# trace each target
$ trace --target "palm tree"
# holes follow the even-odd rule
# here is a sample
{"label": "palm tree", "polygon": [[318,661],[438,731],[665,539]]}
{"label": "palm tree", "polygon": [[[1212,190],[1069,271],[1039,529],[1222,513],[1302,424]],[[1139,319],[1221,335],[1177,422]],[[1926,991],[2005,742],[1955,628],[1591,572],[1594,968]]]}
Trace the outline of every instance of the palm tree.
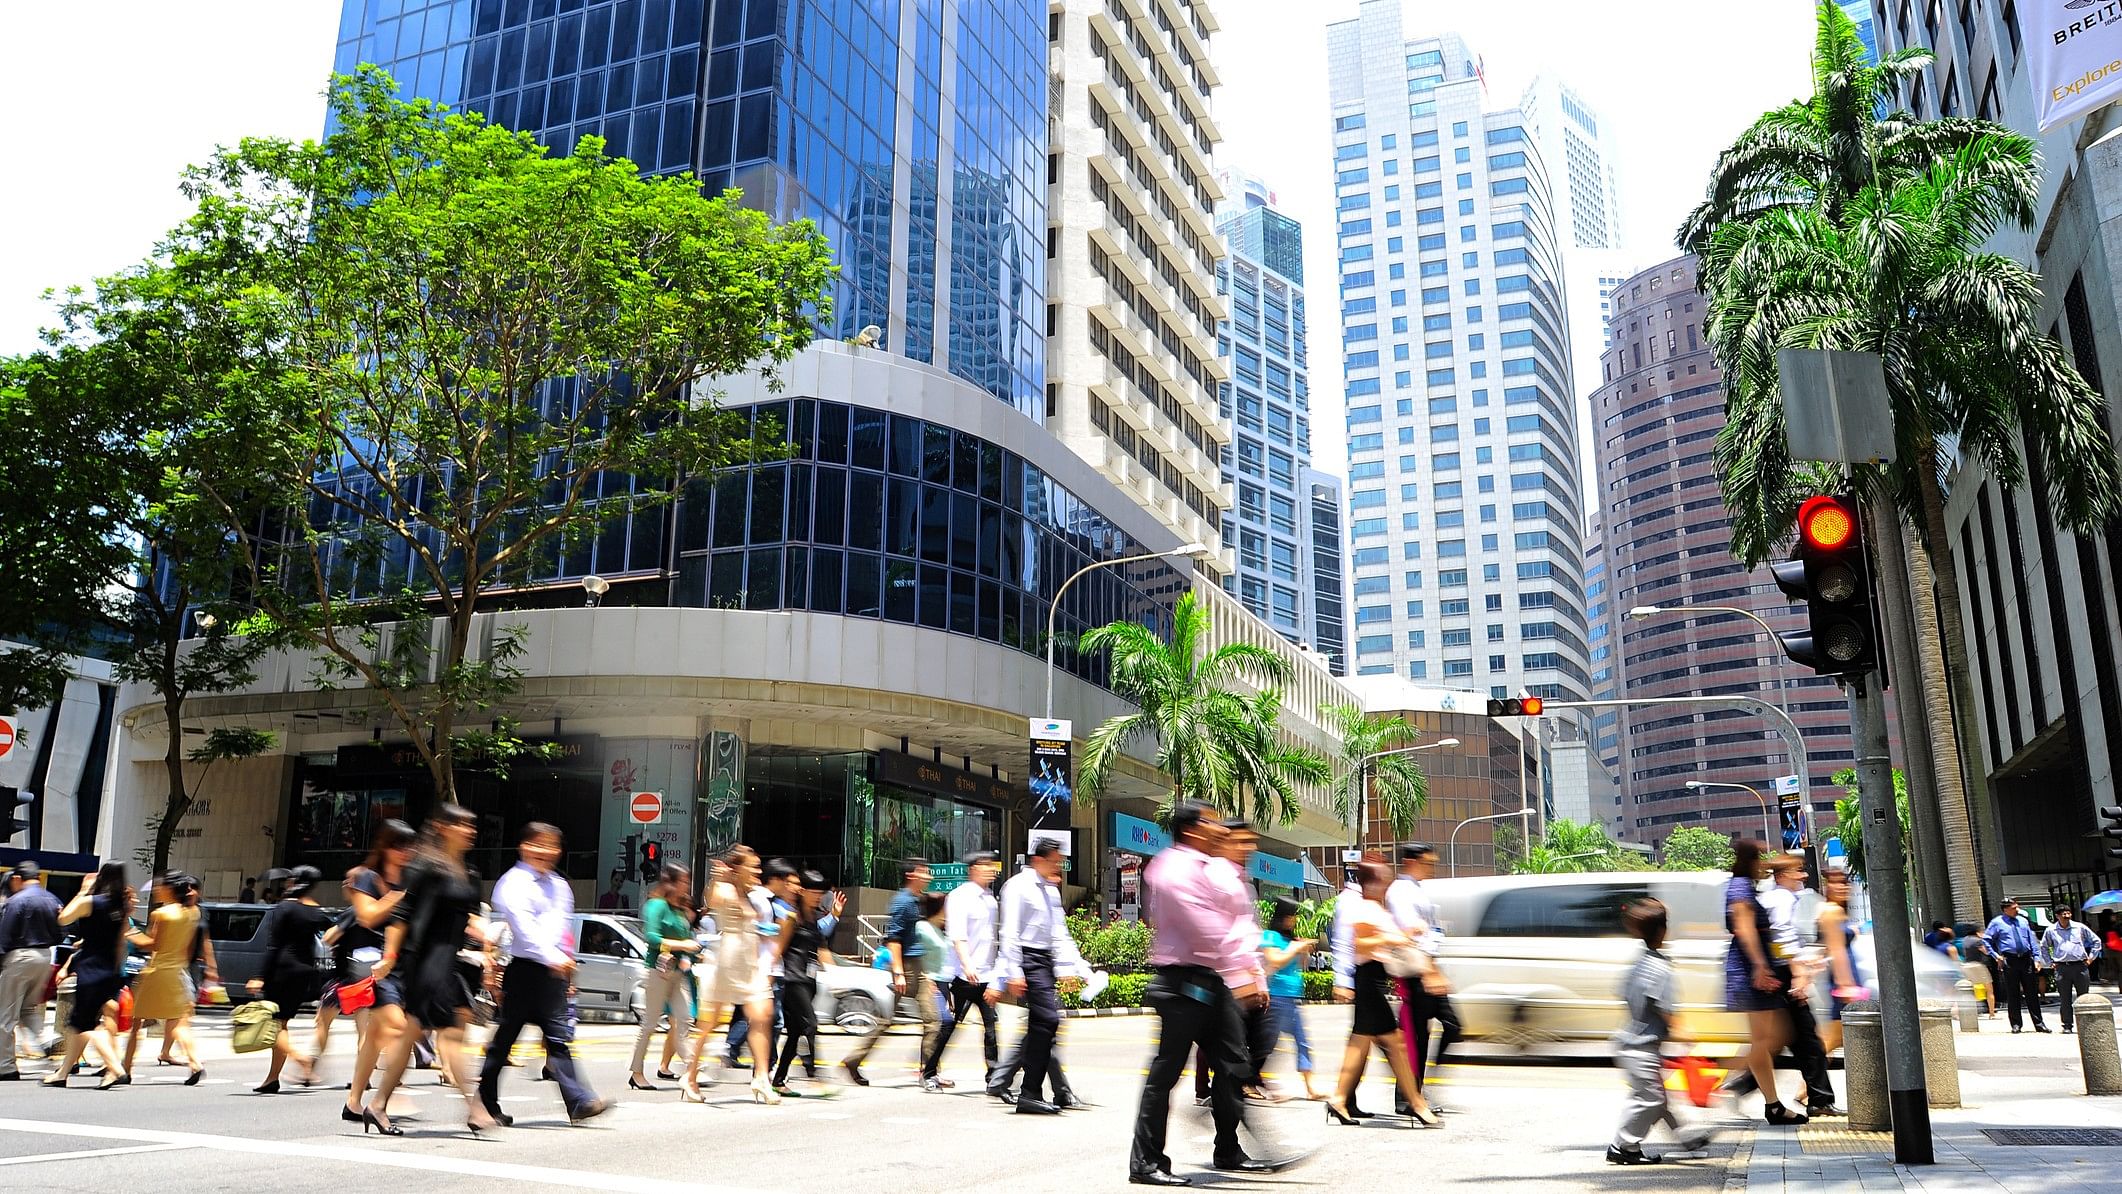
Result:
{"label": "palm tree", "polygon": [[1111,690],[1137,709],[1102,722],[1088,737],[1079,775],[1084,789],[1094,792],[1103,787],[1117,759],[1129,744],[1144,737],[1155,741],[1154,762],[1172,781],[1170,804],[1183,799],[1199,800],[1228,813],[1246,815],[1264,829],[1294,821],[1299,812],[1296,784],[1324,780],[1327,766],[1315,753],[1289,744],[1279,728],[1281,701],[1276,685],[1292,676],[1291,664],[1270,649],[1246,643],[1226,643],[1208,649],[1209,615],[1192,592],[1178,600],[1169,639],[1136,622],[1118,621],[1091,630],[1082,637],[1081,650],[1109,654]]}
{"label": "palm tree", "polygon": [[1607,872],[1622,869],[1623,852],[1601,825],[1558,819],[1547,823],[1542,839],[1508,864],[1508,874],[1540,874]]}
{"label": "palm tree", "polygon": [[2041,182],[2033,143],[1990,122],[1958,119],[1918,122],[1902,111],[1878,115],[1901,81],[1930,61],[1928,52],[1911,48],[1868,68],[1850,22],[1834,3],[1821,4],[1813,97],[1766,114],[1721,156],[1704,203],[1680,230],[1681,244],[1701,254],[1711,340],[1726,371],[1727,423],[1717,442],[1716,464],[1732,517],[1734,555],[1758,564],[1787,536],[1797,501],[1822,483],[1821,470],[1789,459],[1775,353],[1785,347],[1868,350],[1884,358],[1897,442],[1893,465],[1851,471],[1871,505],[1891,623],[1892,667],[1922,699],[1898,702],[1905,748],[1918,789],[1937,792],[1936,806],[1917,801],[1918,835],[1933,883],[1931,908],[1981,906],[1985,878],[1974,871],[1973,825],[1991,823],[1986,788],[1971,735],[1976,724],[1954,562],[1943,518],[1940,441],[1953,441],[2006,485],[2020,477],[2019,435],[2039,443],[2066,523],[2080,530],[2098,526],[2115,511],[2122,484],[2093,393],[2039,326],[2039,280],[2020,263],[1980,248],[2003,225],[2030,228]]}
{"label": "palm tree", "polygon": [[1331,794],[1339,820],[1354,827],[1355,841],[1360,842],[1366,830],[1362,809],[1371,794],[1380,799],[1395,839],[1409,836],[1428,802],[1427,776],[1412,753],[1377,755],[1417,744],[1417,732],[1404,716],[1367,715],[1357,704],[1325,705],[1321,710],[1341,747],[1338,772],[1332,778]]}

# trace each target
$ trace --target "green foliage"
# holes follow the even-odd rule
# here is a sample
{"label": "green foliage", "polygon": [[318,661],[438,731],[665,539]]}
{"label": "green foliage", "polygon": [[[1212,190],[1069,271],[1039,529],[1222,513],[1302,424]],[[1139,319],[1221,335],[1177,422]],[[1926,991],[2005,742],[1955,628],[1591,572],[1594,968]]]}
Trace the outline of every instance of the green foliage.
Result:
{"label": "green foliage", "polygon": [[1663,869],[1670,871],[1728,870],[1735,856],[1730,841],[1726,835],[1697,826],[1679,826],[1672,830],[1661,847]]}
{"label": "green foliage", "polygon": [[[1842,841],[1851,875],[1861,881],[1865,876],[1866,854],[1856,772],[1853,768],[1842,768],[1833,773],[1831,781],[1843,789],[1844,795],[1836,800],[1836,822],[1820,831],[1821,838],[1834,838]],[[1904,837],[1912,824],[1906,778],[1901,769],[1894,768],[1893,776],[1896,816]],[[1910,889],[1914,890],[1917,860],[1912,852],[1904,858],[1910,877]]]}
{"label": "green foliage", "polygon": [[1092,630],[1082,637],[1080,650],[1109,655],[1112,690],[1138,710],[1108,719],[1089,734],[1079,769],[1084,791],[1099,792],[1126,746],[1140,738],[1154,742],[1156,766],[1172,779],[1173,800],[1197,799],[1228,813],[1244,815],[1266,830],[1291,822],[1300,814],[1296,783],[1327,781],[1328,764],[1310,751],[1289,745],[1279,728],[1280,696],[1274,685],[1289,680],[1289,662],[1271,650],[1246,643],[1227,643],[1208,650],[1209,616],[1196,595],[1188,591],[1177,603],[1169,640],[1138,623],[1120,620]]}
{"label": "green foliage", "polygon": [[1318,1002],[1328,1002],[1332,999],[1333,975],[1331,969],[1307,969],[1302,976],[1303,990],[1302,997],[1305,1001]]}
{"label": "green foliage", "polygon": [[1864,350],[1882,355],[1894,421],[1897,455],[1888,467],[1853,469],[1855,485],[1920,517],[1926,491],[1935,499],[1940,440],[1981,461],[2002,486],[2016,485],[2022,476],[2021,441],[2038,446],[2062,523],[2087,533],[2122,511],[2122,472],[2103,423],[2100,400],[2047,331],[2038,277],[2020,263],[1982,248],[2001,229],[2031,231],[2042,184],[2038,152],[2032,140],[1990,122],[1954,118],[1920,122],[1900,111],[1879,119],[1876,109],[1931,60],[1928,50],[1905,50],[1870,68],[1848,18],[1832,3],[1821,3],[1813,96],[1766,114],[1719,158],[1705,201],[1681,231],[1682,245],[1701,254],[1709,336],[1726,373],[1727,418],[1713,455],[1733,523],[1732,552],[1751,564],[1765,559],[1786,536],[1799,498],[1836,479],[1789,458],[1776,353],[1781,348]]}
{"label": "green foliage", "polygon": [[1105,923],[1080,943],[1079,947],[1086,962],[1093,967],[1104,969],[1115,975],[1146,970],[1151,928],[1143,922],[1124,920]]}
{"label": "green foliage", "polygon": [[1547,823],[1542,840],[1524,851],[1515,851],[1507,858],[1504,852],[1505,835],[1498,830],[1498,859],[1505,874],[1544,874],[1598,872],[1645,869],[1648,863],[1612,840],[1602,825],[1578,823],[1567,819],[1556,819]]}
{"label": "green foliage", "polygon": [[1342,746],[1331,789],[1337,815],[1345,824],[1356,825],[1359,807],[1370,796],[1381,801],[1394,837],[1410,836],[1428,802],[1427,778],[1414,753],[1376,755],[1416,745],[1417,733],[1403,716],[1368,715],[1357,704],[1329,705],[1321,709]]}
{"label": "green foliage", "polygon": [[[1089,1006],[1098,1008],[1142,1006],[1148,985],[1154,976],[1144,973],[1111,974],[1109,984]],[[1061,992],[1060,1001],[1063,1007],[1071,1009],[1083,1007],[1079,991]]]}
{"label": "green foliage", "polygon": [[[1297,909],[1292,937],[1296,940],[1323,938],[1332,922],[1336,896],[1330,896],[1323,899],[1309,898],[1296,901]],[[1275,901],[1271,899],[1256,900],[1256,909],[1261,924],[1264,928],[1271,923]]]}

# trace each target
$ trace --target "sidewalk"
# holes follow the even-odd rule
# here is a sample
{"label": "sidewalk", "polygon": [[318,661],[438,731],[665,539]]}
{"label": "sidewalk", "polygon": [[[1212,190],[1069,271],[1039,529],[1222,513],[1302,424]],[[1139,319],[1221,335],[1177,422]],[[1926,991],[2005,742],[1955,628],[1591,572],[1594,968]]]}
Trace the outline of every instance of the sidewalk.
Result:
{"label": "sidewalk", "polygon": [[[1861,1189],[2076,1194],[2122,1190],[2122,1097],[2086,1097],[2075,1035],[2011,1034],[2003,1016],[1983,1020],[1979,1034],[1955,1034],[1963,1106],[1930,1111],[1936,1164],[1926,1166],[1895,1165],[1891,1132],[1853,1132],[1836,1119],[1792,1130],[1757,1126],[1741,1140],[1728,1168],[1725,1190],[1814,1194]],[[2050,1137],[2055,1143],[2022,1143],[1985,1134],[1994,1131],[2056,1130],[2103,1129],[2104,1142]],[[2052,1029],[2059,1025],[2052,1008],[2045,1013]]]}

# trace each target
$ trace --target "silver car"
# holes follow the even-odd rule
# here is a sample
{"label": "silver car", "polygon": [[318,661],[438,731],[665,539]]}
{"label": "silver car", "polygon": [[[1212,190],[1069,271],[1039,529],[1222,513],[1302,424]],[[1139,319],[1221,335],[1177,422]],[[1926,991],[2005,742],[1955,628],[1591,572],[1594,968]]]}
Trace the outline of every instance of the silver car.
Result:
{"label": "silver car", "polygon": [[580,1019],[638,1023],[642,1014],[642,989],[646,952],[644,928],[640,918],[601,912],[578,913],[574,919],[577,954],[575,982],[577,1010]]}

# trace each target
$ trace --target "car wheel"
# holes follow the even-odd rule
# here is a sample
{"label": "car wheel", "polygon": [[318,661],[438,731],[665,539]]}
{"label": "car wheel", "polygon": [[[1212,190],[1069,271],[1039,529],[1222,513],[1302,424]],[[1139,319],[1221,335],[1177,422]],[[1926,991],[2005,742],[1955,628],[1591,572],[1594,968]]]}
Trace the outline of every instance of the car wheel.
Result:
{"label": "car wheel", "polygon": [[867,1032],[876,1026],[879,1020],[880,1010],[876,1002],[869,994],[858,991],[851,991],[836,996],[834,1023],[849,1031]]}

